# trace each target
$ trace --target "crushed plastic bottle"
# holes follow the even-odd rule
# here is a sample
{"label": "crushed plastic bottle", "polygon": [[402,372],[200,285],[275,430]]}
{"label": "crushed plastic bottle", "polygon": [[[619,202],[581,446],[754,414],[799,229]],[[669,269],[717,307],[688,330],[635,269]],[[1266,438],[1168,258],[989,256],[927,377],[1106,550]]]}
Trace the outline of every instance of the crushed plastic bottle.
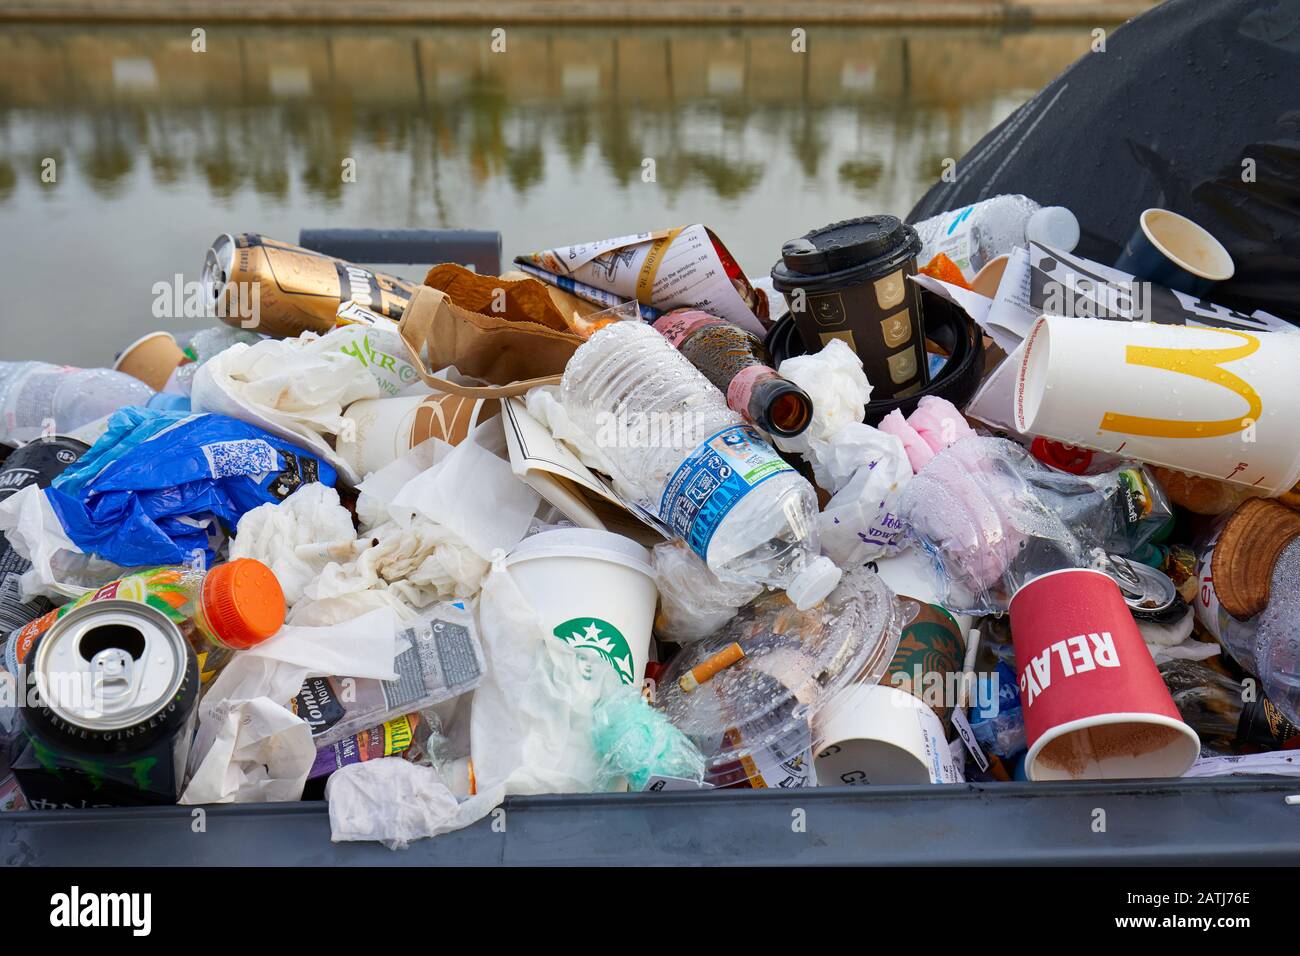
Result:
{"label": "crushed plastic bottle", "polygon": [[98,420],[126,406],[147,405],[156,393],[152,388],[131,376],[105,368],[84,369],[33,361],[20,362],[0,362],[0,440],[13,444],[25,443],[45,434],[67,434]]}
{"label": "crushed plastic bottle", "polygon": [[578,349],[565,368],[560,398],[571,421],[603,450],[615,473],[611,475],[618,493],[657,517],[700,556],[721,580],[782,588],[801,609],[822,600],[837,585],[841,571],[820,555],[815,490],[727,405],[723,395],[661,335],[641,323],[619,322],[600,330]]}
{"label": "crushed plastic bottle", "polygon": [[927,264],[939,253],[945,254],[960,270],[968,283],[990,260],[1030,241],[1037,241],[1064,252],[1072,251],[1080,239],[1079,221],[1069,209],[1059,206],[1043,207],[1026,196],[1013,194],[996,196],[925,220],[915,225],[923,245],[917,262]]}

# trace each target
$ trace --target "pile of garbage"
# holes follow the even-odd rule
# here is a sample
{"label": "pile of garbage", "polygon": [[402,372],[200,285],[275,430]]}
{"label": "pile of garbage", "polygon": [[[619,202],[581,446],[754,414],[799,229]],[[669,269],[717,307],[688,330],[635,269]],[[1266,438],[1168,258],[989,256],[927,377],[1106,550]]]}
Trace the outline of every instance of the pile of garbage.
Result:
{"label": "pile of garbage", "polygon": [[1120,262],[1102,265],[1071,254],[1080,232],[1071,211],[1002,195],[913,226],[881,214],[829,225],[786,243],[769,275],[749,279],[713,231],[698,225],[538,251],[496,277],[441,263],[419,285],[259,235],[221,236],[206,253],[202,287],[215,322],[191,337],[156,331],[126,347],[110,369],[0,362],[0,679],[0,805],[9,810],[327,799],[334,840],[378,840],[395,847],[474,823],[514,794],[1135,778],[1300,771],[1300,404],[1289,378],[1300,365],[1300,334],[1277,317],[1215,306],[1211,290],[1234,266],[1215,238],[1173,211],[1147,210]]}

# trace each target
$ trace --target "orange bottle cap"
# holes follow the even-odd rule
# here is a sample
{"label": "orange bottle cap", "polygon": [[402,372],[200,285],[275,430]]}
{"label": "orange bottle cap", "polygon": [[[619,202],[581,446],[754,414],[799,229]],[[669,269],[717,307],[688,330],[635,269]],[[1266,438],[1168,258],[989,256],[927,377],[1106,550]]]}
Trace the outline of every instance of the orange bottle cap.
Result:
{"label": "orange bottle cap", "polygon": [[202,589],[202,611],[214,635],[223,645],[238,650],[249,648],[273,636],[283,625],[286,613],[286,604],[281,586],[271,569],[255,559],[241,558],[218,565],[206,574]]}

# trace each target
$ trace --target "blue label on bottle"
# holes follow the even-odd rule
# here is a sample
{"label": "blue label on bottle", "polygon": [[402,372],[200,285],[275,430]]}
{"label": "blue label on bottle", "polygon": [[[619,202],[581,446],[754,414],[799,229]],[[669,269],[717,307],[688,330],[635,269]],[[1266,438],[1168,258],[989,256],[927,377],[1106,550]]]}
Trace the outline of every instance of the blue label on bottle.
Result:
{"label": "blue label on bottle", "polygon": [[736,425],[718,432],[703,443],[685,459],[665,486],[659,507],[659,517],[703,560],[716,530],[736,503],[755,487],[776,474],[793,470],[752,426]]}

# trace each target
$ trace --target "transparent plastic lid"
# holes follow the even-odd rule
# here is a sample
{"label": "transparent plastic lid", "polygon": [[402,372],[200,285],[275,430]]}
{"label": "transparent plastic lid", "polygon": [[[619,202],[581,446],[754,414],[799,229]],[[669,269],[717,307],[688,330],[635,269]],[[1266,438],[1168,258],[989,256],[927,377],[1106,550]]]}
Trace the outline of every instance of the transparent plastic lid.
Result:
{"label": "transparent plastic lid", "polygon": [[885,673],[897,646],[902,625],[917,610],[912,602],[900,601],[875,573],[863,568],[847,574],[824,603],[799,612],[782,592],[768,592],[746,606],[718,634],[684,647],[659,677],[655,704],[700,747],[706,758],[706,780],[717,787],[743,782],[755,763],[788,758],[820,745],[817,716],[833,709],[837,698],[849,686],[877,683]]}

